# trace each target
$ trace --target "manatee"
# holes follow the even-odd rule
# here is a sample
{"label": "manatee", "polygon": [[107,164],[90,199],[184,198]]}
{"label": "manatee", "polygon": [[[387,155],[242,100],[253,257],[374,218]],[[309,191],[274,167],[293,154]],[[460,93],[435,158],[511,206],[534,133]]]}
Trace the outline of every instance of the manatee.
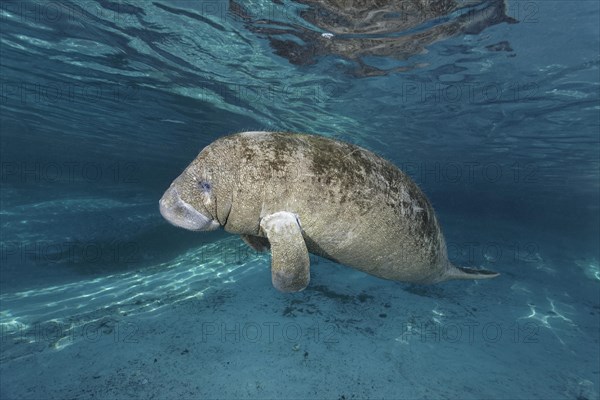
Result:
{"label": "manatee", "polygon": [[222,137],[205,147],[165,192],[159,203],[161,215],[173,225],[193,231],[209,231],[222,227],[228,232],[239,235],[251,247],[261,252],[270,249],[273,286],[282,292],[296,292],[306,288],[310,279],[310,265],[309,252],[384,279],[420,284],[431,284],[454,279],[483,279],[498,276],[495,272],[454,266],[448,259],[445,241],[433,209],[426,196],[410,178],[392,163],[361,147],[317,135],[256,131]]}

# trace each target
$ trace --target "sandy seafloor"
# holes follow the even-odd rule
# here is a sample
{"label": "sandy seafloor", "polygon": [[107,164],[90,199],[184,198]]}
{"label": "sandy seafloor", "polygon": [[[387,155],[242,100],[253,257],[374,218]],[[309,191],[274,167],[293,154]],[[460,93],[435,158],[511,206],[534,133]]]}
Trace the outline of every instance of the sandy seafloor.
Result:
{"label": "sandy seafloor", "polygon": [[[360,398],[497,399],[598,399],[598,328],[600,312],[598,301],[598,260],[584,254],[579,258],[569,258],[564,254],[574,254],[574,248],[557,246],[549,235],[534,251],[508,251],[511,240],[524,241],[511,236],[511,226],[497,223],[493,233],[488,220],[461,225],[461,233],[487,229],[485,237],[497,237],[505,253],[485,256],[490,260],[482,266],[503,272],[498,279],[476,282],[453,282],[432,286],[415,286],[382,280],[321,259],[314,259],[310,287],[299,294],[280,294],[270,286],[269,257],[248,251],[238,237],[227,237],[191,250],[154,267],[46,286],[38,282],[34,289],[2,294],[3,325],[1,363],[1,399],[90,399],[297,398],[356,399]],[[445,235],[459,236],[458,226]]]}

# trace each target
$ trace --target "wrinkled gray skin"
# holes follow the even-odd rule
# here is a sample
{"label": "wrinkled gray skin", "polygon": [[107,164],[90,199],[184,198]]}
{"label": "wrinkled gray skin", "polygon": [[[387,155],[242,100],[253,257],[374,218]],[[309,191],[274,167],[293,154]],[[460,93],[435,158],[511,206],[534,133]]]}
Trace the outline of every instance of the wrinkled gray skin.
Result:
{"label": "wrinkled gray skin", "polygon": [[272,278],[275,288],[285,292],[299,291],[307,286],[310,278],[308,252],[313,253],[379,277],[398,281],[427,284],[454,279],[479,279],[497,276],[494,272],[454,267],[448,260],[445,241],[430,203],[414,182],[394,165],[371,152],[357,146],[312,135],[266,132],[246,132],[221,138],[204,148],[197,157],[171,185],[160,201],[160,213],[173,225],[196,231],[214,230],[222,225],[226,231],[241,235],[246,243],[257,250],[272,249]]}

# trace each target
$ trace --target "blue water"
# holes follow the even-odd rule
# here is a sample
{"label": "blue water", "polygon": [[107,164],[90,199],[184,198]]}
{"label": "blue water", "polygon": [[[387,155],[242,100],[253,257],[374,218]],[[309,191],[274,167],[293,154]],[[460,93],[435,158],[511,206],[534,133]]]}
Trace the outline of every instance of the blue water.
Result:
{"label": "blue water", "polygon": [[[0,2],[1,241],[0,310],[1,339],[0,392],[1,399],[258,398],[599,399],[600,270],[599,5],[596,1],[490,1],[404,2],[399,7],[348,12],[318,1],[87,1]],[[203,146],[222,136],[244,130],[292,131],[319,134],[360,145],[394,162],[415,180],[431,200],[443,228],[451,259],[458,264],[498,271],[501,277],[483,282],[453,282],[423,287],[381,280],[320,258],[312,258],[311,286],[299,294],[281,294],[271,287],[268,255],[252,252],[236,237],[223,232],[193,233],[170,226],[158,213],[158,198]]]}

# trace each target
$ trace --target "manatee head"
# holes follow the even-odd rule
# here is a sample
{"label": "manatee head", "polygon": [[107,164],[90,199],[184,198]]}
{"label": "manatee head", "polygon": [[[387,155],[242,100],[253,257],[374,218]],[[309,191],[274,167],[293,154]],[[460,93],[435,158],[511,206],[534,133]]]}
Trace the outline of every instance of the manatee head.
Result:
{"label": "manatee head", "polygon": [[196,231],[207,231],[216,229],[225,223],[231,207],[231,186],[232,178],[235,174],[233,163],[229,162],[231,152],[220,143],[216,142],[203,149],[200,153],[190,164],[171,184],[159,201],[161,215],[173,225],[186,229]]}

